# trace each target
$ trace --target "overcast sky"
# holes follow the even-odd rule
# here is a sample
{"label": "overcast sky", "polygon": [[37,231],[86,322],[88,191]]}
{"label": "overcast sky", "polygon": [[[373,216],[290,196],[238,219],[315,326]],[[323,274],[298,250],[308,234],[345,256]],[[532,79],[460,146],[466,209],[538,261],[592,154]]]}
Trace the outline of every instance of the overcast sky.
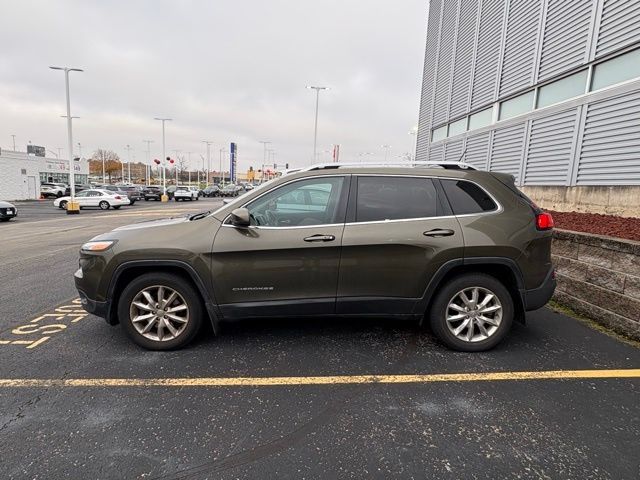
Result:
{"label": "overcast sky", "polygon": [[[144,139],[152,139],[151,158],[161,158],[161,126],[153,117],[164,116],[175,119],[167,125],[167,154],[190,151],[193,166],[207,150],[201,140],[212,140],[212,168],[218,166],[219,150],[234,141],[238,144],[240,169],[262,164],[263,150],[259,140],[271,140],[277,163],[304,167],[312,162],[315,94],[304,85],[331,86],[331,90],[320,94],[318,151],[329,151],[333,144],[341,144],[341,160],[383,160],[383,144],[391,144],[390,157],[413,151],[414,137],[408,133],[417,123],[428,6],[426,0],[265,0],[168,1],[62,1],[0,0],[2,23],[0,31],[0,147],[11,148],[13,133],[20,151],[30,141],[57,153],[58,146],[66,149],[65,101],[63,72],[48,70],[50,64],[83,68],[84,73],[71,73],[72,115],[82,117],[74,121],[74,143],[81,142],[83,156],[89,156],[97,147],[112,149],[126,159],[125,145],[130,144],[137,160],[146,160]],[[320,160],[331,161],[329,152]]]}

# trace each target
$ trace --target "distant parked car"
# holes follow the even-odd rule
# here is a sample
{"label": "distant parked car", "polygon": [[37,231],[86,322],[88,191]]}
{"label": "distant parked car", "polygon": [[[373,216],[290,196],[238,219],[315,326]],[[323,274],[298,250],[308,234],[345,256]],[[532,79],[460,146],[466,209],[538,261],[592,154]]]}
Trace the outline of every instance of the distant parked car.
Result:
{"label": "distant parked car", "polygon": [[127,194],[128,198],[132,201],[131,206],[137,201],[144,199],[142,192],[142,187],[134,185],[128,186],[122,186],[118,187]]}
{"label": "distant parked car", "polygon": [[149,186],[143,189],[143,197],[145,201],[154,200],[160,201],[162,196],[162,188],[158,186]]}
{"label": "distant parked car", "polygon": [[234,197],[239,195],[239,190],[240,192],[241,187],[237,186],[234,184],[229,184],[220,190],[220,196],[229,197]]}
{"label": "distant parked car", "polygon": [[6,222],[17,216],[17,208],[13,204],[4,201],[0,201],[0,221]]}
{"label": "distant parked car", "polygon": [[128,196],[128,192],[124,189],[129,187],[114,185],[105,185],[100,187],[100,189],[107,190],[115,194],[126,197],[128,201],[128,205],[134,205],[136,200]]}
{"label": "distant parked car", "polygon": [[190,186],[189,189],[195,192],[197,197],[203,196],[203,192],[202,191],[199,187],[195,186]]}
{"label": "distant parked car", "polygon": [[198,195],[197,191],[192,190],[191,187],[185,186],[177,186],[174,193],[174,197],[175,201],[181,201],[190,200],[188,201],[198,200]]}
{"label": "distant parked car", "polygon": [[[124,195],[104,189],[89,189],[78,193],[75,198],[81,208],[92,207],[97,207],[103,210],[106,210],[110,208],[118,209],[123,205],[128,205],[129,201],[128,196]],[[72,197],[66,196],[55,199],[54,202],[54,206],[65,210]]]}
{"label": "distant parked car", "polygon": [[69,194],[67,191],[68,188],[67,185],[60,183],[41,183],[41,195],[46,198],[49,197],[56,197],[58,198]]}
{"label": "distant parked car", "polygon": [[175,192],[177,188],[177,187],[172,185],[166,188],[166,193],[168,197],[169,200],[173,199],[174,197]]}
{"label": "distant parked car", "polygon": [[216,185],[210,185],[203,190],[203,195],[206,197],[216,197],[220,195],[220,188]]}

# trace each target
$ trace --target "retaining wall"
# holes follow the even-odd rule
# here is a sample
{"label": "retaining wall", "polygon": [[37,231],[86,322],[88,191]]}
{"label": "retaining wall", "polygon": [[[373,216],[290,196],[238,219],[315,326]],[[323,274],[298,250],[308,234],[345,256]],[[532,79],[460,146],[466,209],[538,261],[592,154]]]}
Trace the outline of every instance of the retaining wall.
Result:
{"label": "retaining wall", "polygon": [[552,247],[552,256],[556,269],[558,284],[554,298],[558,302],[629,338],[640,341],[640,242],[563,230],[555,230]]}

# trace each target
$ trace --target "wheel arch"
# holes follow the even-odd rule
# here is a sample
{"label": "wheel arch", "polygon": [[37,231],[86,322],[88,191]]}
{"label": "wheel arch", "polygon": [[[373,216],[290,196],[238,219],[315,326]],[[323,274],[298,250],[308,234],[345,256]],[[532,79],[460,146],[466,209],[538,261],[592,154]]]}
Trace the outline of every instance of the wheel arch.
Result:
{"label": "wheel arch", "polygon": [[440,287],[453,278],[467,273],[481,273],[489,275],[497,279],[507,288],[514,302],[515,314],[515,320],[521,323],[525,323],[525,305],[523,296],[524,288],[523,276],[515,261],[505,257],[475,257],[448,261],[440,267],[429,283],[422,298],[417,304],[415,313],[428,314],[436,293]]}
{"label": "wheel arch", "polygon": [[219,315],[216,304],[197,271],[190,264],[177,260],[140,260],[126,262],[118,266],[113,275],[108,288],[107,296],[110,300],[110,307],[107,316],[107,322],[113,325],[118,323],[117,313],[120,296],[126,285],[133,279],[142,274],[160,272],[173,274],[181,277],[190,283],[195,289],[202,301],[214,333],[218,334]]}

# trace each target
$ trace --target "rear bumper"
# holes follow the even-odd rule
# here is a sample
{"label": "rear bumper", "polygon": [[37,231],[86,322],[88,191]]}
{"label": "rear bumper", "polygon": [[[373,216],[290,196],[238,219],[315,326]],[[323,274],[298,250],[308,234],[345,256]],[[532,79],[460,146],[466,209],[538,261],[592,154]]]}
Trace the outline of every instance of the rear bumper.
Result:
{"label": "rear bumper", "polygon": [[541,286],[537,288],[524,291],[524,302],[526,311],[536,310],[546,305],[553,295],[556,287],[555,270],[551,268]]}

